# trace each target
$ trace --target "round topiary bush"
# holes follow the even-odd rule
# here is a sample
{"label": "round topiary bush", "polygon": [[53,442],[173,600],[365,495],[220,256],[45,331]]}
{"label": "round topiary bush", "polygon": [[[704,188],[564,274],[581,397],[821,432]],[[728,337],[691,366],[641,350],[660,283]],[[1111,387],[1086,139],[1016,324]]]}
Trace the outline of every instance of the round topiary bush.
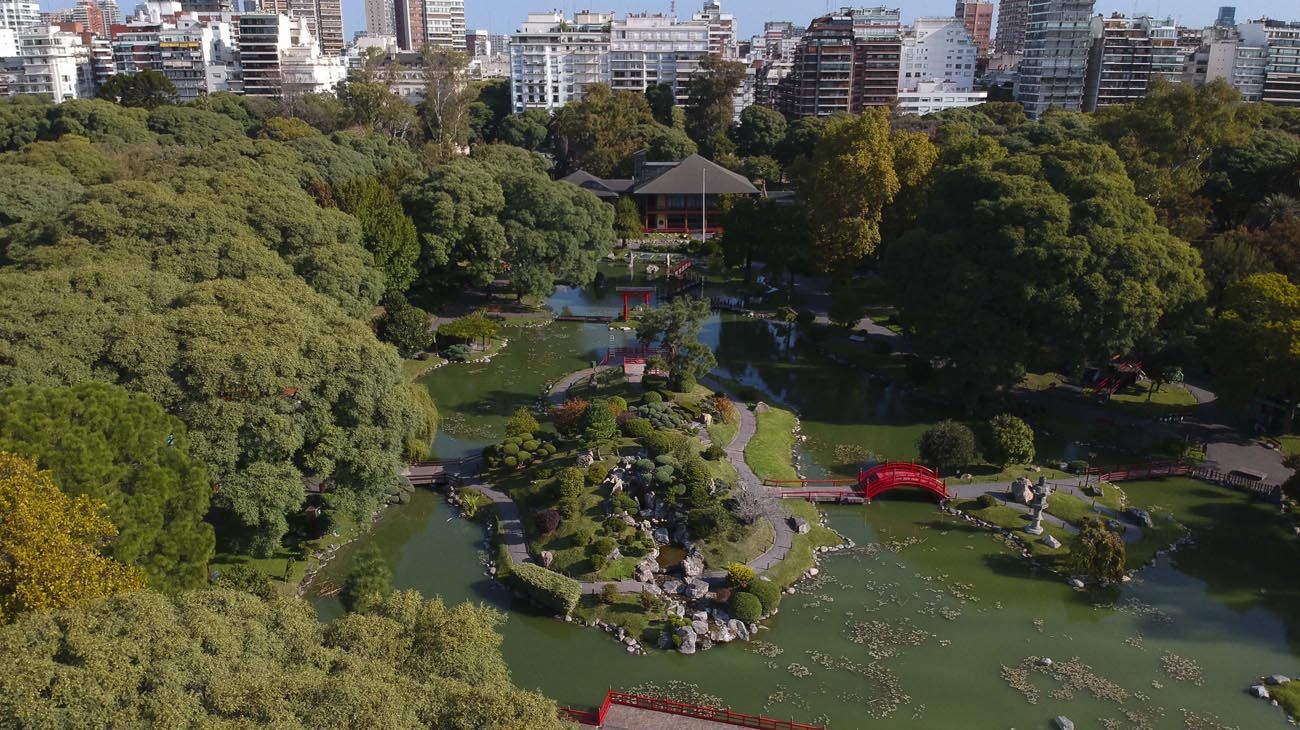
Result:
{"label": "round topiary bush", "polygon": [[654,426],[647,420],[643,418],[637,417],[626,420],[622,425],[622,429],[625,435],[632,438],[644,438],[650,435],[654,430]]}
{"label": "round topiary bush", "polygon": [[761,601],[754,595],[746,591],[738,591],[733,594],[729,603],[730,613],[738,619],[746,623],[751,623],[757,621],[763,613],[763,607]]}
{"label": "round topiary bush", "polygon": [[535,439],[525,441],[521,446],[521,449],[530,452],[537,452],[542,443]]}
{"label": "round topiary bush", "polygon": [[643,398],[643,402],[647,404],[660,403],[663,399],[662,395],[655,391],[651,391],[644,394]]}
{"label": "round topiary bush", "polygon": [[520,448],[517,444],[506,442],[502,448],[502,452],[507,456],[516,456],[520,453]]}
{"label": "round topiary bush", "polygon": [[502,461],[503,465],[508,468],[515,468],[518,464],[518,460],[516,456],[506,456]]}
{"label": "round topiary bush", "polygon": [[782,594],[780,587],[774,582],[756,579],[748,584],[746,591],[754,595],[760,602],[764,613],[769,613],[778,607]]}
{"label": "round topiary bush", "polygon": [[975,501],[980,509],[987,509],[996,506],[997,500],[991,495],[987,494],[983,494]]}
{"label": "round topiary bush", "polygon": [[715,461],[726,458],[726,451],[720,446],[715,444],[711,445],[702,452],[702,455],[705,459]]}
{"label": "round topiary bush", "polygon": [[547,456],[551,456],[557,453],[557,447],[553,444],[548,443],[543,445],[542,449]]}
{"label": "round topiary bush", "polygon": [[518,453],[517,458],[520,464],[524,464],[528,463],[533,460],[534,456],[530,453],[522,450]]}
{"label": "round topiary bush", "polygon": [[606,557],[617,548],[618,544],[615,540],[609,537],[602,537],[597,539],[588,546],[588,553],[591,555],[598,555],[602,557]]}
{"label": "round topiary bush", "polygon": [[641,459],[634,463],[635,470],[642,473],[648,473],[653,471],[656,467],[655,462],[648,459]]}
{"label": "round topiary bush", "polygon": [[678,467],[681,463],[676,458],[668,454],[662,454],[654,458],[657,465],[662,466]]}

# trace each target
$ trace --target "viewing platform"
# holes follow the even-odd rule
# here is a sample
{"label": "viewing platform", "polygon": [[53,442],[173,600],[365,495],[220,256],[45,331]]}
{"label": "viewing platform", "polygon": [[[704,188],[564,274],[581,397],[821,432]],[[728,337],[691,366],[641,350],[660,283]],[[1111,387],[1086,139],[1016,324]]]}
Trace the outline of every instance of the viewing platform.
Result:
{"label": "viewing platform", "polygon": [[614,730],[727,730],[738,727],[766,730],[828,730],[822,726],[743,713],[728,709],[716,708],[621,692],[609,691],[600,709],[588,711],[561,707],[560,718],[583,725]]}

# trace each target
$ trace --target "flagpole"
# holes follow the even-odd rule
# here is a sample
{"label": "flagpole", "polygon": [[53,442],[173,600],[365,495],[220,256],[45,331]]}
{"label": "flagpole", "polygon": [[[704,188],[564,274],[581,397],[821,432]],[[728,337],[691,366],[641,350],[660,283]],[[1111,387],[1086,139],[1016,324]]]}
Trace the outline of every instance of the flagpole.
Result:
{"label": "flagpole", "polygon": [[702,169],[701,173],[702,181],[702,219],[701,242],[707,242],[707,206],[706,179],[707,169]]}

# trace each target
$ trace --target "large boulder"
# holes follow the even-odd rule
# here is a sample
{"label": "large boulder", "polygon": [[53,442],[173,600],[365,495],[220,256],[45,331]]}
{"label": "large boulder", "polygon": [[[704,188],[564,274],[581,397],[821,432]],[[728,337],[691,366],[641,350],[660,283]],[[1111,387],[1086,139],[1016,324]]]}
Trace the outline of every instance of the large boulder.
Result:
{"label": "large boulder", "polygon": [[577,458],[576,465],[581,468],[586,468],[595,463],[595,456],[591,451],[578,456]]}
{"label": "large boulder", "polygon": [[1011,485],[1011,496],[1014,501],[1024,504],[1029,504],[1032,500],[1034,495],[1033,490],[1033,483],[1026,477],[1021,477],[1014,480]]}
{"label": "large boulder", "polygon": [[676,631],[676,636],[680,638],[678,649],[681,654],[690,655],[696,653],[697,649],[697,636],[693,629],[689,627],[679,627]]}
{"label": "large boulder", "polygon": [[1058,716],[1053,720],[1054,727],[1058,730],[1074,730],[1075,726],[1073,722],[1068,718],[1064,716]]}
{"label": "large boulder", "polygon": [[731,631],[729,627],[725,625],[720,625],[709,633],[709,638],[715,643],[729,643],[736,638],[735,633]]}
{"label": "large boulder", "polygon": [[704,562],[702,557],[696,554],[692,554],[683,559],[681,564],[684,576],[689,579],[698,577],[704,573]]}
{"label": "large boulder", "polygon": [[1270,694],[1267,688],[1263,685],[1253,685],[1248,689],[1251,696],[1262,699],[1270,699]]}
{"label": "large boulder", "polygon": [[1044,536],[1041,540],[1042,543],[1049,548],[1054,549],[1061,548],[1062,544],[1058,539],[1049,534]]}
{"label": "large boulder", "polygon": [[696,600],[704,598],[709,593],[709,584],[697,578],[689,581],[680,588],[680,593],[688,599]]}
{"label": "large boulder", "polygon": [[672,542],[678,545],[684,545],[689,542],[689,534],[685,524],[680,524],[673,530],[672,537]]}
{"label": "large boulder", "polygon": [[638,582],[645,583],[653,583],[658,565],[657,561],[648,558],[638,563],[634,569],[633,575],[633,579]]}
{"label": "large boulder", "polygon": [[671,595],[680,592],[683,585],[680,581],[670,579],[664,582],[662,586],[664,592]]}
{"label": "large boulder", "polygon": [[660,545],[666,545],[670,543],[668,528],[661,527],[653,530],[652,536],[655,542]]}
{"label": "large boulder", "polygon": [[702,636],[709,634],[709,626],[707,622],[708,621],[694,620],[691,623],[691,628],[697,635]]}
{"label": "large boulder", "polygon": [[748,628],[743,622],[733,619],[727,622],[726,626],[734,635],[737,638],[744,641],[750,641],[751,635]]}
{"label": "large boulder", "polygon": [[1279,685],[1288,683],[1292,680],[1286,675],[1275,674],[1265,677],[1265,684],[1270,685]]}
{"label": "large boulder", "polygon": [[810,525],[807,519],[797,516],[792,516],[790,520],[791,527],[799,534],[807,534],[810,530]]}
{"label": "large boulder", "polygon": [[1131,521],[1136,524],[1146,528],[1154,527],[1153,519],[1149,512],[1145,510],[1131,507],[1124,511],[1125,516]]}

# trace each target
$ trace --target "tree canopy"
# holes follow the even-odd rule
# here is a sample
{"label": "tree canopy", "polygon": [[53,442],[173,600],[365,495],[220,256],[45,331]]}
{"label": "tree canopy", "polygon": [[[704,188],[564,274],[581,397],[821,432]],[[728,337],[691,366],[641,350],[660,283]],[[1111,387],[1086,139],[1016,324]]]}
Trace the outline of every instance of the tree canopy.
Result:
{"label": "tree canopy", "polygon": [[[116,529],[104,514],[107,509],[103,503],[86,495],[70,497],[56,487],[48,472],[38,470],[33,460],[0,451],[0,551],[5,557],[0,563],[0,624],[11,622],[23,613],[67,608],[118,592],[138,589],[143,583],[143,575],[136,569],[99,554],[100,549],[116,535]],[[10,675],[16,666],[6,661],[10,668]]]}
{"label": "tree canopy", "polygon": [[656,344],[664,350],[670,378],[675,385],[685,389],[693,386],[695,380],[712,369],[716,363],[712,350],[699,340],[701,328],[711,312],[708,300],[685,297],[679,297],[671,301],[652,308],[638,310],[637,338],[645,344]]}
{"label": "tree canopy", "polygon": [[0,450],[21,453],[36,460],[40,468],[51,471],[55,483],[69,496],[85,495],[106,504],[109,518],[119,531],[114,540],[105,546],[107,554],[128,565],[142,568],[151,586],[165,591],[199,587],[207,581],[207,563],[214,551],[213,529],[205,523],[211,491],[204,465],[189,454],[189,439],[184,424],[143,394],[102,383],[83,383],[72,386],[46,388],[19,387],[0,390]]}
{"label": "tree canopy", "polygon": [[0,677],[0,713],[23,726],[100,725],[109,717],[115,725],[230,728],[266,725],[289,728],[484,728],[492,730],[559,730],[555,704],[537,694],[514,688],[500,654],[499,612],[472,604],[450,607],[412,592],[393,594],[363,614],[349,614],[321,628],[309,604],[300,599],[211,589],[171,597],[145,592],[124,595],[83,608],[33,615],[0,630],[0,659],[8,669]]}

